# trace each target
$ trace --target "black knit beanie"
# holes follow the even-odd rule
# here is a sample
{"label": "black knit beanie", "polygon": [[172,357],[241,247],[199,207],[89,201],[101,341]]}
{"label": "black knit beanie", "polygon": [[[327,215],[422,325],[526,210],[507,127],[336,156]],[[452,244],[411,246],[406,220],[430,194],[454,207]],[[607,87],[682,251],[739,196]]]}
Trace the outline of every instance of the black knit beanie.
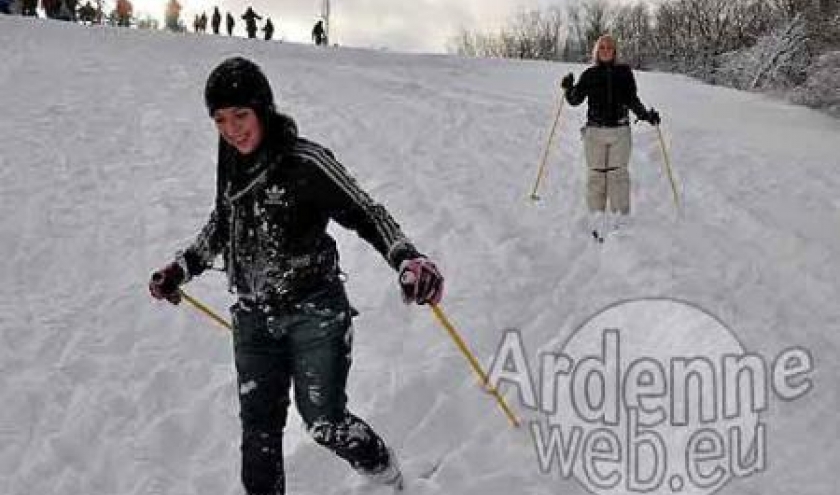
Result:
{"label": "black knit beanie", "polygon": [[224,61],[213,70],[208,78],[205,89],[205,102],[211,118],[216,110],[229,107],[247,107],[253,109],[264,124],[270,115],[275,110],[273,94],[268,80],[260,68],[253,62],[241,57],[233,57]]}

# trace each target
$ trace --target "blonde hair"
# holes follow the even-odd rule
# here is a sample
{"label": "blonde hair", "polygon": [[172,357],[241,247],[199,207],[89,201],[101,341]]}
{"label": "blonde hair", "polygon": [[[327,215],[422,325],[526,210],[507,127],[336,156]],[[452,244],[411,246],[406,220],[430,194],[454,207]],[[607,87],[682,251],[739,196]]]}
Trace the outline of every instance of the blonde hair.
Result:
{"label": "blonde hair", "polygon": [[599,62],[598,54],[600,46],[605,43],[609,44],[613,47],[614,51],[614,56],[613,61],[617,60],[618,54],[617,43],[614,37],[608,34],[604,34],[599,37],[595,43],[593,47],[592,54],[592,62],[596,64]]}

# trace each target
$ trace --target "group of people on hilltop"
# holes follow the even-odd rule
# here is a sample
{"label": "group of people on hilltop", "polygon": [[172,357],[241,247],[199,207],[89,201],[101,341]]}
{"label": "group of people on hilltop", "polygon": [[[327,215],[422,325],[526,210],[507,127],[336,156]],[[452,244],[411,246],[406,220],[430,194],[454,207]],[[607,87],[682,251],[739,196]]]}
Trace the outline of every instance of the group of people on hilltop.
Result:
{"label": "group of people on hilltop", "polygon": [[194,18],[193,25],[194,32],[198,33],[202,33],[206,32],[207,24],[208,20],[206,15],[203,11],[201,15],[196,14]]}
{"label": "group of people on hilltop", "polygon": [[[79,0],[41,0],[41,6],[47,18],[66,21],[88,23],[94,23],[101,22],[102,16],[102,1],[96,1],[96,7],[94,7],[89,0],[85,4],[80,6]],[[19,13],[24,16],[38,17],[38,0],[19,0]],[[16,3],[12,0],[0,0],[0,13],[9,14],[13,13],[12,6]]]}
{"label": "group of people on hilltop", "polygon": [[[257,25],[257,20],[262,20],[262,17],[255,12],[252,7],[248,7],[246,11],[241,17],[245,21],[247,34],[249,38],[256,38],[257,32],[260,30]],[[207,28],[208,18],[205,12],[196,15],[193,22],[193,28],[196,33],[207,33]],[[213,13],[210,19],[211,25],[212,33],[216,35],[220,34],[222,17],[218,7],[214,7]],[[267,18],[263,28],[261,29],[264,33],[265,40],[271,40],[274,34],[275,28],[270,18]],[[229,11],[226,15],[226,26],[228,35],[232,36],[236,21],[232,14]]]}
{"label": "group of people on hilltop", "polygon": [[[275,27],[270,17],[266,17],[264,25],[260,28],[257,21],[262,21],[263,17],[256,13],[253,8],[249,6],[241,17],[245,24],[245,28],[248,38],[255,39],[260,30],[264,33],[264,39],[268,41],[272,40],[275,32]],[[313,42],[317,45],[327,45],[327,36],[323,21],[319,20],[313,28],[312,35]],[[205,12],[196,15],[193,22],[194,31],[198,33],[207,33],[207,28],[208,18]],[[213,13],[209,20],[211,25],[212,33],[216,35],[220,34],[222,17],[218,7],[214,7]],[[227,35],[232,36],[236,21],[232,14],[228,12],[225,19],[226,23]],[[170,5],[177,4],[176,0],[171,0]]]}
{"label": "group of people on hilltop", "polygon": [[[45,18],[87,24],[102,24],[105,17],[103,10],[103,0],[85,0],[83,5],[79,0],[41,0],[40,5]],[[0,0],[0,13],[7,14],[17,14],[30,17],[38,17],[38,0]],[[117,0],[113,14],[114,22],[120,25],[128,26],[134,8],[128,0]]]}
{"label": "group of people on hilltop", "polygon": [[[218,7],[216,6],[211,17],[211,25],[213,34],[218,35],[220,32],[222,17]],[[235,20],[233,16],[230,12],[227,12],[225,17],[226,29],[228,36],[232,36],[233,30],[235,26]],[[202,12],[202,32],[206,32],[205,16]]]}
{"label": "group of people on hilltop", "polygon": [[[85,0],[86,4],[79,6],[80,0],[39,0],[47,18],[92,24],[101,24],[103,20],[102,0],[93,0],[96,6],[92,5],[90,0]],[[241,17],[245,24],[245,29],[248,37],[254,39],[261,30],[265,40],[272,40],[275,33],[275,26],[271,18],[266,18],[264,25],[260,28],[257,22],[264,19],[249,6]],[[195,16],[192,27],[196,33],[207,33],[208,19],[213,34],[219,35],[222,27],[222,15],[217,5],[209,19],[205,12]],[[180,20],[182,6],[178,0],[169,0],[165,7],[164,25],[167,30],[181,32],[187,30]],[[38,17],[38,0],[19,0],[19,9],[12,9],[16,0],[0,0],[0,13],[11,14],[15,10],[19,10],[20,15]],[[119,26],[130,27],[134,13],[131,0],[117,0],[112,16],[112,22]],[[317,45],[328,45],[327,33],[323,21],[319,20],[312,29],[312,40]],[[232,36],[237,21],[231,12],[227,12],[224,19],[227,35]]]}

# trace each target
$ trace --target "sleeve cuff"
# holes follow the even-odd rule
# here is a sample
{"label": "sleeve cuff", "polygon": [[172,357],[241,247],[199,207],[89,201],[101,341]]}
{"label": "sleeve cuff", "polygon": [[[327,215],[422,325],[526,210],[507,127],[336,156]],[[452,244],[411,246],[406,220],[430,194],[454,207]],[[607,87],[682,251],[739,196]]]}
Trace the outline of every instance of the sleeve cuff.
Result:
{"label": "sleeve cuff", "polygon": [[408,239],[400,239],[390,247],[386,256],[389,263],[395,270],[398,270],[403,261],[423,256]]}
{"label": "sleeve cuff", "polygon": [[193,276],[189,268],[189,265],[186,259],[185,252],[181,251],[176,254],[175,262],[181,269],[183,273],[183,279],[181,284],[185,284],[191,280]]}

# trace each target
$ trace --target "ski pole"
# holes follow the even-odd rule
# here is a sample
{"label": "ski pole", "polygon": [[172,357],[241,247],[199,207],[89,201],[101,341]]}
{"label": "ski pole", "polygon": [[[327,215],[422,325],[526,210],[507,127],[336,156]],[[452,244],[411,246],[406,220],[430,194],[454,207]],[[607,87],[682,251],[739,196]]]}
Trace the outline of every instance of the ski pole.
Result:
{"label": "ski pole", "polygon": [[542,179],[545,174],[545,168],[547,160],[555,134],[557,125],[562,111],[565,99],[563,90],[561,88],[559,95],[559,101],[557,109],[547,140],[538,168],[538,174],[530,196],[532,200],[536,201],[540,199],[537,193]]}
{"label": "ski pole", "polygon": [[489,379],[486,373],[482,370],[481,366],[457,331],[438,305],[431,304],[431,308],[435,316],[439,322],[447,331],[457,346],[469,362],[475,372],[479,377],[483,385],[490,393],[494,397],[513,427],[520,427],[520,422],[505,401],[496,388],[489,383]]}
{"label": "ski pole", "polygon": [[[501,396],[496,388],[490,385],[489,380],[487,376],[476,359],[469,350],[465,343],[441,309],[436,305],[431,305],[432,309],[435,315],[441,324],[448,332],[480,378],[483,385],[487,388],[497,401],[505,414],[514,427],[520,427],[519,421]],[[229,330],[233,330],[232,326],[208,307],[182,290],[179,290],[181,297],[201,312],[212,319],[219,324]]]}
{"label": "ski pole", "polygon": [[669,179],[672,190],[674,203],[678,213],[680,210],[679,198],[676,185],[671,166],[669,157],[662,133],[660,126],[655,125],[664,161],[664,165]]}
{"label": "ski pole", "polygon": [[181,289],[179,289],[180,296],[198,310],[225,328],[232,331],[233,329],[232,325],[217,314],[207,306],[189,295]]}

